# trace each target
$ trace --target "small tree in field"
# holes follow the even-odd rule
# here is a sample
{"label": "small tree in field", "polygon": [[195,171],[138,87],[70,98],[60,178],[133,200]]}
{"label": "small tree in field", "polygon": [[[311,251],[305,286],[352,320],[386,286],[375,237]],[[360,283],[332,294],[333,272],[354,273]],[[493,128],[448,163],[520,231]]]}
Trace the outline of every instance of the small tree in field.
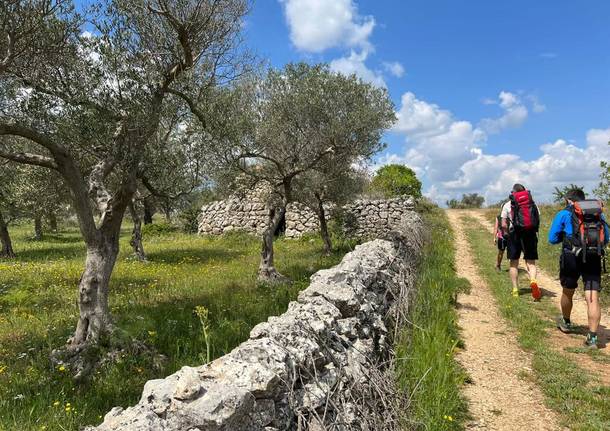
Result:
{"label": "small tree in field", "polygon": [[304,204],[317,215],[320,228],[320,234],[324,244],[324,252],[328,255],[332,250],[332,241],[328,230],[326,205],[340,206],[350,201],[364,190],[368,180],[364,173],[350,166],[346,166],[339,160],[332,158],[323,167],[305,173],[295,180],[296,200]]}
{"label": "small tree in field", "polygon": [[[110,0],[98,5],[88,18],[96,30],[94,35],[81,32],[82,17],[74,12],[72,2],[65,0],[3,1],[0,13],[0,157],[18,163],[34,165],[57,171],[70,191],[81,233],[87,249],[85,267],[78,286],[80,316],[73,337],[69,340],[67,353],[76,355],[99,340],[101,334],[114,329],[108,305],[109,282],[119,250],[119,235],[124,214],[134,196],[139,180],[147,174],[148,161],[158,155],[163,135],[181,135],[182,128],[165,119],[172,117],[177,103],[185,94],[201,100],[235,73],[235,64],[244,58],[236,52],[244,14],[248,9],[247,0],[187,0],[176,2],[161,0]],[[188,107],[182,111],[186,117],[190,116]]]}
{"label": "small tree in field", "polygon": [[389,198],[404,195],[409,195],[417,198],[421,197],[421,190],[422,184],[412,169],[406,166],[397,164],[392,164],[381,167],[374,176],[371,183],[370,190],[374,192],[381,193],[384,197]]}
{"label": "small tree in field", "polygon": [[566,195],[569,191],[578,189],[579,190],[584,190],[584,187],[571,183],[570,185],[567,185],[561,188],[557,187],[555,187],[555,189],[553,193],[553,201],[556,203],[563,203]]}
{"label": "small tree in field", "polygon": [[331,72],[325,64],[312,66],[302,63],[286,65],[282,70],[270,70],[264,79],[251,82],[236,90],[236,100],[241,110],[241,117],[232,122],[237,123],[231,151],[224,155],[230,166],[246,175],[253,181],[264,181],[273,187],[274,201],[269,212],[267,226],[263,234],[261,257],[259,268],[259,279],[265,281],[282,280],[286,279],[276,270],[274,263],[273,243],[274,235],[285,214],[287,204],[294,200],[296,180],[308,172],[320,170],[332,160],[343,160],[343,166],[359,160],[367,160],[382,148],[381,138],[383,131],[391,125],[395,118],[392,102],[385,91],[362,81],[355,76],[345,76]]}

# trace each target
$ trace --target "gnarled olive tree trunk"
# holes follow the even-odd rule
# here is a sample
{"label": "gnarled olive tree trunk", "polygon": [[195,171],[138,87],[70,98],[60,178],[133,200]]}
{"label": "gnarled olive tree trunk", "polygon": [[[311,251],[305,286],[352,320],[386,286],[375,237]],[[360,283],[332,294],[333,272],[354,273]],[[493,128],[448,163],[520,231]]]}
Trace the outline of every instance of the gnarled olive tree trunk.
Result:
{"label": "gnarled olive tree trunk", "polygon": [[143,247],[142,234],[142,221],[133,202],[129,205],[129,209],[133,224],[132,236],[130,242],[137,259],[142,262],[147,260],[145,252]]}
{"label": "gnarled olive tree trunk", "polygon": [[97,342],[102,334],[112,329],[112,321],[108,304],[109,283],[119,250],[119,228],[115,231],[100,233],[99,239],[92,244],[87,244],[87,250],[84,271],[79,281],[79,307],[80,315],[76,330],[69,342],[71,349],[79,350],[88,344]]}
{"label": "gnarled olive tree trunk", "polygon": [[320,227],[320,232],[324,245],[324,251],[326,255],[330,255],[332,251],[332,244],[330,236],[328,230],[328,226],[326,218],[326,215],[322,200],[316,196],[318,204],[316,212],[318,216]]}
{"label": "gnarled olive tree trunk", "polygon": [[259,265],[258,276],[259,281],[268,282],[282,282],[287,281],[287,278],[278,272],[274,265],[274,249],[273,244],[275,233],[285,215],[286,209],[286,205],[283,204],[275,208],[271,207],[268,213],[268,217],[266,229],[263,231],[262,240],[261,260]]}
{"label": "gnarled olive tree trunk", "polygon": [[0,258],[14,258],[15,254],[12,247],[12,243],[8,229],[8,226],[1,212],[0,213]]}

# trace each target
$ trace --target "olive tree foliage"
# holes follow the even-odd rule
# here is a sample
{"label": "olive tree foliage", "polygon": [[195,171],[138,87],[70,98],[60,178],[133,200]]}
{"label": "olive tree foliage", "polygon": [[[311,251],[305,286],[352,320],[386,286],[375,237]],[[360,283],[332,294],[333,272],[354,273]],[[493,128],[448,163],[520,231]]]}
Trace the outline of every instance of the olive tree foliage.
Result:
{"label": "olive tree foliage", "polygon": [[[76,14],[69,0],[24,0],[4,2],[0,12],[0,58],[4,58],[0,72],[0,157],[19,163],[35,165],[57,171],[69,189],[87,251],[85,266],[78,288],[80,317],[74,334],[68,343],[67,352],[77,354],[113,327],[108,305],[108,284],[117,257],[119,233],[124,214],[134,196],[140,179],[147,176],[147,167],[165,141],[162,137],[183,135],[183,128],[170,121],[182,97],[188,95],[201,101],[216,87],[232,77],[243,58],[238,52],[242,19],[248,8],[247,0],[107,0],[83,16]],[[81,26],[85,19],[95,31],[83,34]]]}
{"label": "olive tree foliage", "polygon": [[422,189],[422,183],[417,177],[416,173],[410,168],[406,166],[397,164],[392,164],[381,167],[375,174],[371,182],[370,189],[371,192],[381,194],[383,197],[388,198],[404,195],[409,195],[418,198],[422,196],[421,187]]}
{"label": "olive tree foliage", "polygon": [[263,182],[271,186],[273,198],[269,206],[267,226],[263,233],[259,278],[264,281],[274,281],[286,279],[274,267],[273,243],[274,235],[285,214],[287,204],[295,200],[295,181],[309,172],[321,170],[333,160],[342,160],[344,166],[354,162],[367,160],[384,147],[380,139],[384,130],[390,127],[395,119],[393,105],[386,91],[365,83],[355,76],[345,76],[331,72],[327,65],[311,65],[301,63],[286,65],[282,70],[270,70],[260,79],[247,79],[231,93],[236,117],[219,116],[234,125],[232,133],[226,136],[233,143],[224,155],[226,164],[253,182]]}
{"label": "olive tree foliage", "polygon": [[7,197],[12,203],[19,218],[34,220],[34,232],[33,239],[41,240],[43,236],[43,220],[53,230],[57,231],[57,215],[64,210],[69,203],[69,194],[60,176],[54,171],[31,165],[16,165],[14,171],[15,179]]}

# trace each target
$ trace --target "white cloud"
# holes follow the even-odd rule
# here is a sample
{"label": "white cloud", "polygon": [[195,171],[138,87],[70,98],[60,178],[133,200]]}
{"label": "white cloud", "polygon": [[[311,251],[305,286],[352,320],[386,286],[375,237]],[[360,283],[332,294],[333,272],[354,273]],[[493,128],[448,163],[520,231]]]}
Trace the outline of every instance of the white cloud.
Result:
{"label": "white cloud", "polygon": [[[476,192],[485,196],[488,204],[506,198],[514,182],[520,182],[531,188],[537,201],[550,201],[555,187],[575,182],[590,191],[598,184],[601,160],[610,160],[610,129],[592,129],[588,131],[584,147],[560,139],[540,146],[541,155],[533,160],[525,160],[518,155],[509,153],[496,155],[486,154],[483,147],[487,137],[486,131],[472,126],[471,122],[456,120],[452,114],[436,105],[419,99],[412,93],[405,93],[402,98],[398,119],[393,131],[405,135],[406,147],[404,154],[387,154],[379,160],[379,164],[402,163],[413,168],[424,183],[425,194],[440,203],[464,193]],[[502,92],[496,102],[505,112],[504,117],[513,109],[523,105],[519,97],[512,93]]]}
{"label": "white cloud", "polygon": [[589,192],[598,184],[601,169],[600,160],[610,160],[610,129],[592,129],[587,134],[585,147],[580,147],[561,139],[540,146],[542,156],[528,162],[513,154],[491,155],[477,154],[476,158],[465,163],[460,169],[460,175],[458,179],[442,184],[442,188],[462,193],[476,191],[486,196],[488,202],[494,202],[506,196],[514,183],[519,182],[532,190],[538,200],[549,201],[556,186],[560,187],[566,184],[573,183],[584,186]]}
{"label": "white cloud", "polygon": [[387,155],[380,160],[381,163],[395,163],[399,161],[410,166],[429,184],[434,184],[451,180],[455,178],[455,174],[462,165],[473,157],[474,153],[485,139],[485,133],[468,122],[455,120],[450,112],[442,109],[438,106],[419,99],[412,93],[408,92],[402,96],[400,109],[397,113],[397,121],[392,131],[405,135],[408,148],[404,156],[392,155]]}
{"label": "white cloud", "polygon": [[503,109],[504,113],[503,115],[497,118],[487,118],[482,120],[480,124],[480,128],[489,134],[498,133],[504,129],[520,127],[528,117],[528,110],[517,95],[513,93],[503,91],[498,95],[499,100],[498,104]]}
{"label": "white cloud", "polygon": [[386,71],[392,75],[398,78],[404,77],[405,71],[404,67],[401,63],[397,62],[383,62],[383,66]]}
{"label": "white cloud", "polygon": [[299,49],[309,52],[318,53],[330,48],[342,46],[349,47],[358,47],[365,50],[369,50],[370,44],[368,40],[375,26],[375,21],[373,17],[361,17],[353,0],[279,0],[284,5],[286,18],[290,31],[291,42]]}
{"label": "white cloud", "polygon": [[334,71],[346,75],[355,74],[363,80],[371,83],[376,86],[385,88],[386,86],[385,80],[380,72],[369,69],[365,63],[368,56],[368,51],[363,51],[359,53],[352,51],[349,56],[339,58],[330,62],[330,68]]}
{"label": "white cloud", "polygon": [[442,109],[436,105],[417,99],[415,95],[411,91],[402,95],[400,109],[397,113],[397,121],[394,126],[394,131],[405,133],[408,137],[417,139],[422,136],[434,135],[446,132],[453,120],[450,112]]}
{"label": "white cloud", "polygon": [[528,95],[527,98],[531,104],[532,108],[532,110],[536,113],[541,113],[546,111],[546,105],[542,104],[537,95]]}

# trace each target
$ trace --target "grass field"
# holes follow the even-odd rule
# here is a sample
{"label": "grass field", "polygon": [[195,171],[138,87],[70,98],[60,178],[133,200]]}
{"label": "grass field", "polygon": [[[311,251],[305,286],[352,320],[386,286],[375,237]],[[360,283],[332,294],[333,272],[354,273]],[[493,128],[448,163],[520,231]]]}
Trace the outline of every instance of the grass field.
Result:
{"label": "grass field", "polygon": [[467,405],[459,392],[467,377],[454,358],[457,348],[462,347],[457,324],[456,299],[458,292],[469,288],[468,282],[464,279],[457,278],[454,265],[453,235],[443,211],[436,208],[424,218],[431,234],[428,239],[424,255],[419,268],[417,291],[411,318],[412,324],[401,333],[397,346],[397,371],[400,387],[410,399],[407,428],[415,430],[456,430],[463,429],[463,424],[467,417]]}
{"label": "grass field", "polygon": [[532,360],[533,372],[531,376],[523,376],[535,379],[543,391],[548,405],[559,413],[565,424],[572,430],[579,431],[608,430],[610,422],[610,390],[600,384],[584,369],[576,363],[552,348],[545,341],[547,337],[547,330],[555,330],[552,318],[556,316],[556,310],[550,302],[533,303],[528,294],[517,299],[511,296],[511,283],[505,273],[497,273],[490,263],[494,261],[496,250],[490,245],[489,234],[473,219],[466,219],[465,223],[470,244],[473,249],[477,265],[491,287],[503,316],[510,322],[517,332],[520,345],[534,355]]}
{"label": "grass field", "polygon": [[282,313],[300,290],[308,284],[308,278],[313,272],[336,264],[345,252],[345,248],[328,257],[322,256],[322,242],[316,238],[297,240],[277,240],[276,263],[279,270],[294,280],[294,284],[275,287],[257,285],[255,280],[260,246],[257,238],[242,234],[215,238],[175,233],[144,236],[149,263],[140,263],[133,259],[128,243],[128,228],[123,229],[121,251],[111,282],[111,309],[117,324],[131,336],[152,346],[168,359],[160,364],[150,358],[124,356],[116,363],[102,367],[87,384],[75,385],[64,369],[52,367],[49,356],[51,350],[62,345],[74,330],[78,315],[76,286],[83,267],[84,247],[76,229],[68,229],[37,242],[30,240],[31,226],[19,226],[11,230],[18,259],[0,262],[0,430],[77,430],[81,425],[100,423],[101,416],[115,405],[127,406],[137,401],[145,381],[170,374],[184,365],[198,365],[205,361],[206,347],[199,318],[194,312],[196,306],[205,306],[209,313],[211,357],[223,355],[247,338],[251,327],[270,316]]}

